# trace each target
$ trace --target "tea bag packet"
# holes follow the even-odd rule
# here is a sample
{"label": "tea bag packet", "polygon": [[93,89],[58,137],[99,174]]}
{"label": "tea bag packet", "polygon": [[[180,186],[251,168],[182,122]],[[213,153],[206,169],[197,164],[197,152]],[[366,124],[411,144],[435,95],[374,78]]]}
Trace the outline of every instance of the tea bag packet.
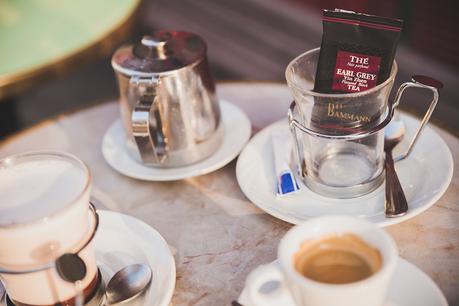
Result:
{"label": "tea bag packet", "polygon": [[[403,22],[401,20],[370,15],[336,9],[323,11],[323,34],[314,87],[314,91],[321,93],[357,93],[368,90],[386,81],[390,75]],[[387,104],[379,97],[375,95],[347,103],[346,99],[338,99],[316,98],[311,123],[314,128],[337,134],[349,134],[378,124],[382,113],[386,111]]]}

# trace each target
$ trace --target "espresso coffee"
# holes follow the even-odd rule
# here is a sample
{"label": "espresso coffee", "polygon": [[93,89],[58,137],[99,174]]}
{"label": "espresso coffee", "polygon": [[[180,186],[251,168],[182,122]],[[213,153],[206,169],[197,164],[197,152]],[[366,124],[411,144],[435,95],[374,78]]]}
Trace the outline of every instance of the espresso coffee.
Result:
{"label": "espresso coffee", "polygon": [[336,284],[345,284],[359,281],[367,278],[379,271],[382,265],[382,259],[379,250],[373,247],[354,234],[345,234],[341,235],[333,235],[314,240],[304,241],[294,256],[294,264],[295,268],[300,274],[309,279],[323,283]]}

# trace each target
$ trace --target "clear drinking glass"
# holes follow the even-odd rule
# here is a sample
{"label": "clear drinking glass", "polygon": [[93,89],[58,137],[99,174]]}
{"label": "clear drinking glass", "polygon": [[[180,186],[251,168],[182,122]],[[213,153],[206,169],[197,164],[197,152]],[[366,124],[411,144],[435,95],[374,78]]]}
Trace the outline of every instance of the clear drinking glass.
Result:
{"label": "clear drinking glass", "polygon": [[92,245],[92,239],[97,228],[98,220],[95,210],[90,208],[89,198],[91,177],[87,168],[79,159],[64,153],[38,152],[11,156],[0,160],[0,277],[10,299],[20,305],[73,305],[76,292],[74,284],[64,281],[57,272],[54,263],[57,258],[66,253],[78,254],[86,266],[86,275],[81,281],[81,289],[86,299],[95,293],[99,280],[95,254]]}
{"label": "clear drinking glass", "polygon": [[[419,87],[431,89],[434,94],[434,98],[415,137],[411,143],[409,150],[402,158],[406,157],[429,118],[438,100],[438,90],[431,84],[424,84],[413,78],[413,82],[404,83],[399,89],[394,104],[388,100],[397,72],[397,65],[394,61],[389,79],[377,86],[362,92],[342,94],[326,94],[314,92],[313,89],[320,49],[318,48],[306,52],[294,59],[288,66],[286,70],[286,79],[294,98],[289,111],[289,123],[294,141],[295,167],[299,167],[299,172],[302,180],[311,190],[322,195],[335,198],[350,198],[360,196],[370,192],[377,188],[384,180],[384,128],[390,121],[405,89],[409,87]],[[421,80],[432,80],[424,76]]]}

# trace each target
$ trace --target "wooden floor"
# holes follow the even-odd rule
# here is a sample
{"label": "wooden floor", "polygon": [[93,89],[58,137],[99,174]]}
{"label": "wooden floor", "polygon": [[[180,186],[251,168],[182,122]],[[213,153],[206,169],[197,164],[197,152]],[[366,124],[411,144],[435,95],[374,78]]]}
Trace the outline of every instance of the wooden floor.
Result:
{"label": "wooden floor", "polygon": [[[256,80],[285,82],[284,73],[286,66],[294,57],[307,50],[319,46],[321,38],[321,23],[320,12],[307,10],[303,7],[295,7],[294,3],[277,0],[236,0],[226,1],[204,0],[155,0],[144,2],[140,11],[139,25],[134,36],[138,37],[156,29],[169,29],[191,31],[203,36],[208,44],[208,55],[213,74],[217,80]],[[54,81],[18,97],[18,110],[22,126],[27,126],[55,114],[118,96],[116,85],[110,65],[110,59],[106,58],[87,67],[76,69],[75,73],[66,78]],[[443,81],[446,87],[441,93],[441,100],[434,115],[434,121],[439,122],[450,130],[459,133],[459,71],[451,71],[447,65],[434,62],[428,58],[422,57],[413,50],[408,49],[402,45],[398,48],[397,59],[400,69],[396,84],[409,80],[412,74],[425,74],[433,76]],[[430,98],[427,92],[419,93],[412,90],[401,104],[415,113],[423,113]]]}

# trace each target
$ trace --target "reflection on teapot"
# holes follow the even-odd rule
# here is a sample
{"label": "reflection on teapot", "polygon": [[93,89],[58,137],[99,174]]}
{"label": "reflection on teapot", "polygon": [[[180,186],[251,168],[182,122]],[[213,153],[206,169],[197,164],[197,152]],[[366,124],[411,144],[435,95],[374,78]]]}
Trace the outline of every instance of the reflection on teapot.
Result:
{"label": "reflection on teapot", "polygon": [[215,86],[210,74],[206,57],[206,45],[203,39],[193,33],[170,31],[157,31],[151,36],[144,36],[139,45],[122,47],[115,52],[112,59],[112,66],[116,72],[120,90],[120,102],[122,122],[126,135],[128,149],[131,155],[144,164],[157,167],[176,167],[188,165],[204,159],[216,151],[222,140],[223,128],[220,122],[220,109],[215,93]]}

